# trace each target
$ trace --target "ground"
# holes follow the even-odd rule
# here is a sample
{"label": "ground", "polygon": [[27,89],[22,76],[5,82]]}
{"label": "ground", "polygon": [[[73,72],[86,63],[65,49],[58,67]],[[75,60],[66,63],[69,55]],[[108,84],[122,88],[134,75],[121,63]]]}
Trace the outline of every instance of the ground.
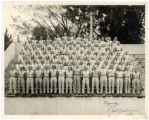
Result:
{"label": "ground", "polygon": [[[57,97],[53,98],[45,97],[34,97],[30,98],[26,97],[6,97],[5,100],[5,114],[10,115],[106,115],[104,114],[112,115],[110,114],[124,115],[128,114],[129,115],[143,115],[145,111],[145,99],[143,98],[136,98],[134,97],[132,98],[128,97],[130,98],[124,97],[126,98],[120,97],[114,97],[116,98],[108,97],[103,98],[101,97],[75,97]],[[115,106],[110,106],[113,104]]]}

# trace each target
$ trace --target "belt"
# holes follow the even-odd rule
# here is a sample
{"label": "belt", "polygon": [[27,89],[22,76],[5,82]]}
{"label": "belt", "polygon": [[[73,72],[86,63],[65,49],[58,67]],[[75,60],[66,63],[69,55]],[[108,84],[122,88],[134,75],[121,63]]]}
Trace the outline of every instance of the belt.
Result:
{"label": "belt", "polygon": [[100,75],[103,76],[107,76],[105,75]]}
{"label": "belt", "polygon": [[50,76],[53,77],[57,77],[55,76]]}
{"label": "belt", "polygon": [[66,77],[69,78],[73,78],[71,77]]}
{"label": "belt", "polygon": [[34,78],[32,77],[26,77],[29,78]]}
{"label": "belt", "polygon": [[99,77],[97,76],[92,76],[95,77]]}
{"label": "belt", "polygon": [[73,74],[76,75],[81,75],[79,74]]}
{"label": "belt", "polygon": [[58,75],[61,76],[65,76],[63,75]]}
{"label": "belt", "polygon": [[46,76],[44,77],[48,77],[50,76]]}
{"label": "belt", "polygon": [[116,77],[119,78],[124,78],[122,77]]}
{"label": "belt", "polygon": [[82,77],[85,78],[90,78],[88,77]]}

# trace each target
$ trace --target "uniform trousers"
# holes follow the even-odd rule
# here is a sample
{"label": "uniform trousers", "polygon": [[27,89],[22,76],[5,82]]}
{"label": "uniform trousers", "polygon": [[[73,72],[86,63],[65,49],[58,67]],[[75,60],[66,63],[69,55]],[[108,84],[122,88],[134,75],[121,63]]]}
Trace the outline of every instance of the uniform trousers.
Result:
{"label": "uniform trousers", "polygon": [[80,93],[80,75],[76,75],[78,74],[74,75],[73,88],[74,93],[77,93],[75,92]]}
{"label": "uniform trousers", "polygon": [[121,77],[119,78],[117,78],[117,94],[122,94],[123,88],[123,78]]}
{"label": "uniform trousers", "polygon": [[12,92],[13,89],[15,94],[17,93],[16,86],[16,78],[14,77],[10,77],[9,82],[9,91],[10,95]]}
{"label": "uniform trousers", "polygon": [[59,85],[59,93],[64,93],[64,84],[65,80],[64,76],[59,76],[58,87]]}
{"label": "uniform trousers", "polygon": [[96,93],[99,93],[99,79],[97,77],[93,77],[92,80],[92,93],[94,93],[94,88],[96,85]]}
{"label": "uniform trousers", "polygon": [[137,94],[140,94],[140,83],[138,78],[135,78],[132,82],[132,90],[133,88],[132,93],[135,94],[137,88]]}
{"label": "uniform trousers", "polygon": [[66,93],[68,93],[68,87],[70,89],[70,93],[72,93],[72,78],[67,78],[66,81]]}
{"label": "uniform trousers", "polygon": [[107,77],[105,76],[101,76],[101,77],[100,81],[101,79],[100,83],[101,81],[100,85],[101,83],[100,90],[101,95],[103,93],[103,89],[105,86],[105,92],[107,95]]}
{"label": "uniform trousers", "polygon": [[130,94],[130,77],[126,77],[125,80],[125,94]]}
{"label": "uniform trousers", "polygon": [[29,89],[31,86],[31,93],[34,94],[34,84],[33,86],[34,82],[32,77],[28,77],[26,83],[27,81],[27,84],[26,93],[29,94]]}
{"label": "uniform trousers", "polygon": [[47,76],[45,76],[43,80],[43,93],[47,93],[45,92],[49,93],[49,77]]}
{"label": "uniform trousers", "polygon": [[50,85],[51,88],[50,93],[53,93],[53,87],[54,89],[54,93],[57,93],[57,78],[55,77],[51,77],[51,87]]}
{"label": "uniform trousers", "polygon": [[42,78],[40,77],[36,77],[36,95],[38,93],[38,89],[41,94],[42,92]]}
{"label": "uniform trousers", "polygon": [[[109,79],[109,94],[112,94],[110,93],[114,94],[114,91],[115,79],[113,76],[110,76]],[[112,92],[111,90],[112,88]]]}
{"label": "uniform trousers", "polygon": [[82,92],[84,95],[85,91],[85,86],[87,86],[87,93],[91,93],[90,92],[89,79],[89,77],[85,77],[87,78],[83,78],[82,88]]}
{"label": "uniform trousers", "polygon": [[[20,93],[20,90],[22,93],[25,93],[25,80],[24,80],[24,77],[21,77],[18,79],[18,93]],[[21,89],[22,88],[22,89]],[[21,90],[22,90],[22,91]]]}

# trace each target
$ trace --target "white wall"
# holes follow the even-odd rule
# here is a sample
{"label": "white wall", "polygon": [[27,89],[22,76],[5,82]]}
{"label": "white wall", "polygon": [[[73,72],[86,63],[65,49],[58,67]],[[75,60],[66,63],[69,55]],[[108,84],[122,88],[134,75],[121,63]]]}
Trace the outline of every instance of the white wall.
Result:
{"label": "white wall", "polygon": [[145,44],[122,44],[123,49],[129,52],[129,54],[145,54]]}
{"label": "white wall", "polygon": [[12,42],[5,52],[4,55],[4,64],[5,68],[8,66],[11,61],[15,56],[15,44],[16,43]]}

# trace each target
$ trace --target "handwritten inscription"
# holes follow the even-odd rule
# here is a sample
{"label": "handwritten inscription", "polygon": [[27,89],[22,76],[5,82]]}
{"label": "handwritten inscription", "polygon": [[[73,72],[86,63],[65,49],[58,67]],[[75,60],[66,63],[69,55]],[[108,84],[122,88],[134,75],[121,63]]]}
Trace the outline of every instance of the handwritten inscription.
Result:
{"label": "handwritten inscription", "polygon": [[110,102],[112,101],[105,101],[107,100],[103,101],[103,103],[107,108],[109,116],[112,115],[121,115],[119,114],[127,115],[131,115],[139,110],[136,109],[126,108],[122,108],[120,104],[121,103],[119,103],[115,101],[113,102],[114,101]]}

